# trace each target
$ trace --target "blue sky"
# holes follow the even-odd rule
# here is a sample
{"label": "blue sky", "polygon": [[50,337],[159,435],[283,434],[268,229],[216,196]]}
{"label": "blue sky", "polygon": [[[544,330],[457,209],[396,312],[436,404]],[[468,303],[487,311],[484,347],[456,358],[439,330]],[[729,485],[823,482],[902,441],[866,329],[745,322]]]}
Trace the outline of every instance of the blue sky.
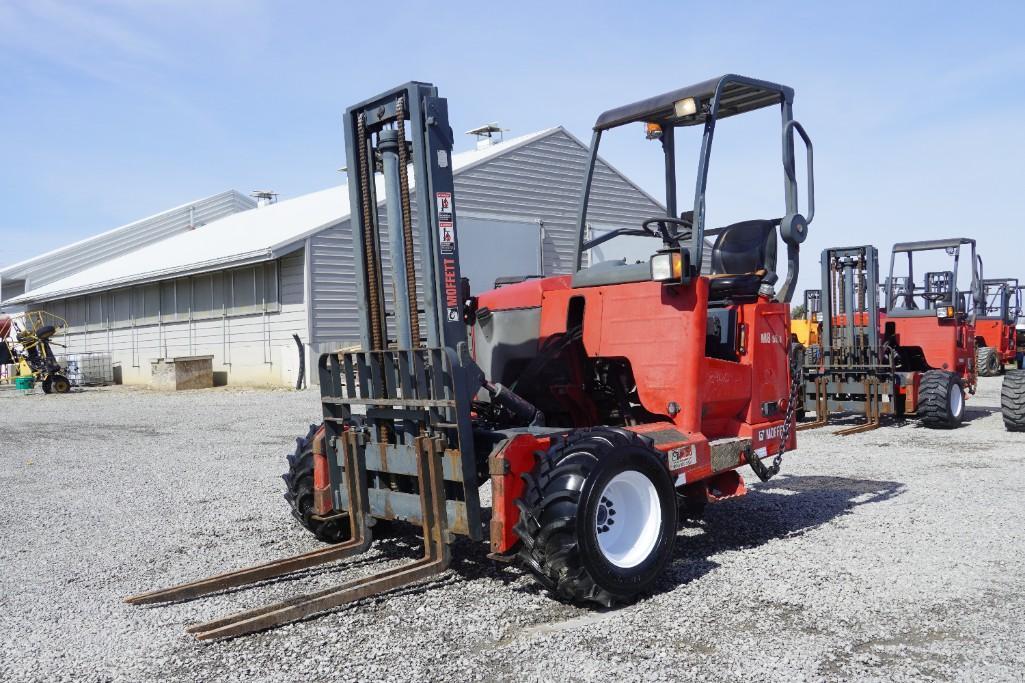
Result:
{"label": "blue sky", "polygon": [[[596,114],[607,108],[731,71],[787,83],[796,89],[795,111],[816,141],[817,214],[804,254],[801,287],[815,284],[819,251],[825,246],[872,242],[886,252],[893,241],[966,234],[978,238],[988,275],[1024,275],[1019,223],[1025,211],[1021,182],[1025,145],[1025,42],[1020,38],[1025,6],[1020,3],[705,3],[671,2],[621,3],[377,3],[349,8],[346,3],[176,0],[79,2],[0,0],[0,127],[3,143],[0,263],[11,262],[222,189],[272,188],[286,198],[339,183],[344,158],[340,114],[348,104],[409,79],[433,81],[448,99],[456,132],[496,120],[516,135],[561,123],[585,141]],[[722,122],[713,153],[708,212],[713,224],[780,214],[782,195],[778,157],[778,118],[772,114]],[[657,196],[661,196],[661,170],[653,148],[637,129],[611,138],[604,156]],[[684,156],[680,194],[689,195],[693,160]]]}

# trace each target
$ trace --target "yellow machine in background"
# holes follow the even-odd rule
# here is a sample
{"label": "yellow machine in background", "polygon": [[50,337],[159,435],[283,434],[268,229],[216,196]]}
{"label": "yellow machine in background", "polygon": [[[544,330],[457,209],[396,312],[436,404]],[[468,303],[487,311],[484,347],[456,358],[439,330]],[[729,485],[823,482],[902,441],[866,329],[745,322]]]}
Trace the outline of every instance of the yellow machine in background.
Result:
{"label": "yellow machine in background", "polygon": [[790,329],[792,334],[800,344],[806,348],[819,345],[819,334],[821,319],[821,290],[805,290],[804,295],[804,319],[792,319]]}
{"label": "yellow machine in background", "polygon": [[26,388],[30,390],[33,384],[39,383],[45,393],[67,393],[72,387],[53,351],[53,346],[62,346],[53,339],[68,327],[64,319],[44,311],[30,311],[12,316],[0,314],[0,366],[7,366],[7,380],[26,381]]}

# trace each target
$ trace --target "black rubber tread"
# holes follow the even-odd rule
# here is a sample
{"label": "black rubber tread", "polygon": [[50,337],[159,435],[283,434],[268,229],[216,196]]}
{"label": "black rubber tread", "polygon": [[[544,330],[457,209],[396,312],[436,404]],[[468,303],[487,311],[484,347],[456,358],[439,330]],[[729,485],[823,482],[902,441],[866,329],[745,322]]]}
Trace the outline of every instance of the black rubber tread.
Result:
{"label": "black rubber tread", "polygon": [[40,385],[44,394],[49,394],[53,393],[53,390],[51,382],[49,379],[45,379],[40,382]]}
{"label": "black rubber tread", "polygon": [[998,376],[1002,369],[1002,362],[997,353],[996,349],[992,347],[981,346],[977,348],[977,367],[978,375],[987,377]]}
{"label": "black rubber tread", "polygon": [[[579,604],[594,603],[607,607],[632,601],[652,586],[671,558],[677,527],[676,495],[661,455],[642,437],[626,430],[604,427],[572,431],[545,452],[535,452],[536,463],[533,471],[522,476],[525,486],[522,498],[516,501],[521,516],[513,529],[521,541],[518,558],[540,583],[558,599]],[[665,478],[655,483],[661,487],[663,529],[655,549],[631,577],[626,575],[634,570],[617,570],[591,549],[596,542],[584,537],[588,502],[600,494],[593,491],[603,476],[628,468],[613,464],[602,467],[600,462],[613,463],[618,455],[627,455],[657,477],[661,471]]]}
{"label": "black rubber tread", "polygon": [[1025,370],[1010,370],[1005,375],[1002,382],[1001,399],[1001,410],[1005,427],[1009,431],[1017,432],[1025,431]]}
{"label": "black rubber tread", "polygon": [[919,400],[917,412],[919,420],[923,425],[931,428],[948,429],[956,428],[963,421],[964,407],[960,415],[952,415],[949,406],[950,391],[963,390],[960,378],[952,372],[940,370],[929,370],[923,374],[919,387]]}
{"label": "black rubber tread", "polygon": [[315,535],[319,540],[330,543],[335,543],[347,540],[351,536],[348,518],[326,522],[318,521],[312,518],[314,501],[313,490],[313,438],[321,425],[311,424],[307,435],[296,439],[295,452],[287,456],[288,470],[282,477],[286,486],[284,497],[291,509],[292,514],[300,525]]}
{"label": "black rubber tread", "polygon": [[52,374],[49,379],[50,386],[53,392],[59,394],[65,394],[70,392],[71,387],[70,382],[65,376],[58,374]]}

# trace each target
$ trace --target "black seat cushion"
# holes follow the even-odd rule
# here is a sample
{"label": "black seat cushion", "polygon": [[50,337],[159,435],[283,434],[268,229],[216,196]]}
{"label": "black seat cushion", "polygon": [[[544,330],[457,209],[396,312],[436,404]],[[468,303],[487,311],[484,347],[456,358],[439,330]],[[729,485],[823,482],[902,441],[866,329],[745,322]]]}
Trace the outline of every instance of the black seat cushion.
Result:
{"label": "black seat cushion", "polygon": [[776,220],[751,220],[728,225],[718,236],[712,248],[711,268],[713,274],[745,274],[754,273],[761,270],[766,271],[762,281],[773,285],[776,281]]}
{"label": "black seat cushion", "polygon": [[756,273],[729,275],[713,277],[710,281],[710,288],[709,299],[714,302],[719,301],[747,299],[752,299],[756,297],[763,280],[762,276]]}
{"label": "black seat cushion", "polygon": [[44,325],[35,330],[35,334],[37,338],[41,340],[45,340],[53,337],[56,331],[54,326],[50,325]]}
{"label": "black seat cushion", "polygon": [[756,297],[762,283],[773,284],[777,281],[776,266],[776,220],[752,220],[733,224],[721,230],[712,248],[711,261],[712,275],[710,297],[712,301],[722,301]]}

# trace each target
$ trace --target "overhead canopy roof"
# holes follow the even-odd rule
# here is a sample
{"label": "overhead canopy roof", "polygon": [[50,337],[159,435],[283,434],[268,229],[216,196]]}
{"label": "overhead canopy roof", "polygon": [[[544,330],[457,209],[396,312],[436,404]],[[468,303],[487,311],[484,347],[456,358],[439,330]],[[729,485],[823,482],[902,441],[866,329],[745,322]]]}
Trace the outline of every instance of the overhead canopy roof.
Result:
{"label": "overhead canopy roof", "polygon": [[[348,187],[343,185],[231,215],[194,230],[184,232],[27,292],[3,303],[15,304],[56,299],[135,284],[275,259],[300,247],[307,237],[349,218]],[[563,129],[551,128],[489,146],[452,155],[453,172],[458,175],[482,162]],[[384,182],[377,182],[376,193],[380,203],[385,197]]]}
{"label": "overhead canopy roof", "polygon": [[[700,124],[706,120],[711,101],[719,84],[723,83],[717,119],[735,115],[785,101],[793,102],[794,91],[789,87],[773,83],[731,74],[719,77],[606,111],[599,116],[594,126],[594,130],[604,130],[633,122],[651,122],[674,126],[687,126]],[[685,116],[677,116],[674,107],[674,103],[693,97],[697,111]]]}
{"label": "overhead canopy roof", "polygon": [[975,244],[975,240],[967,238],[951,238],[945,239],[929,240],[894,244],[893,252],[904,252],[923,251],[939,249],[945,249],[949,247],[957,247],[968,244]]}

